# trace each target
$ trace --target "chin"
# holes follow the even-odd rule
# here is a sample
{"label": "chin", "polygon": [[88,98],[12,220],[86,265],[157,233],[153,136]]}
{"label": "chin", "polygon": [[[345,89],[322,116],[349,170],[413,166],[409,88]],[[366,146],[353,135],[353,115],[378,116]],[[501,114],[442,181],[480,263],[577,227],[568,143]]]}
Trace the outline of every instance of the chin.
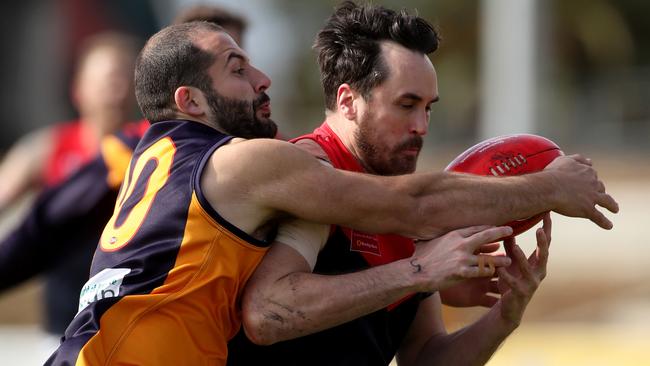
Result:
{"label": "chin", "polygon": [[395,175],[411,174],[415,172],[417,167],[416,162],[410,160],[404,161],[395,170]]}

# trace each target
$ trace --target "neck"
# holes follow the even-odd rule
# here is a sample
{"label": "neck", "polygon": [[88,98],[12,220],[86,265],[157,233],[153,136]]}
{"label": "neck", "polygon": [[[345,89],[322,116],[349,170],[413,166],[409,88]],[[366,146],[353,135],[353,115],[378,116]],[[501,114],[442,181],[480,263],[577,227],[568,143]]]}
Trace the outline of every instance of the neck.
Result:
{"label": "neck", "polygon": [[207,119],[202,116],[190,115],[185,113],[179,112],[177,112],[176,116],[173,118],[180,120],[185,120],[203,124],[220,132],[225,134],[229,134],[223,130],[219,125],[211,122]]}
{"label": "neck", "polygon": [[367,166],[361,157],[360,150],[357,146],[354,134],[357,128],[356,121],[352,121],[334,112],[328,111],[325,121],[339,138],[345,146],[348,151],[354,156],[367,173],[373,173],[371,169]]}
{"label": "neck", "polygon": [[93,136],[98,140],[105,136],[116,132],[115,129],[117,129],[126,122],[127,114],[120,110],[104,110],[97,113],[83,113],[80,118],[92,131]]}

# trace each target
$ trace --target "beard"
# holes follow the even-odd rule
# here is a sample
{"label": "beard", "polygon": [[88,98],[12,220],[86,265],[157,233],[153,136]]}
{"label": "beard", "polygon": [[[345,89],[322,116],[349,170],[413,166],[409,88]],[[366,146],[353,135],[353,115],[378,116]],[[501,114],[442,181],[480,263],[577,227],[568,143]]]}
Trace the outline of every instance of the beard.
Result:
{"label": "beard", "polygon": [[208,92],[204,92],[211,111],[211,116],[210,121],[215,127],[219,127],[226,133],[232,136],[249,139],[258,138],[275,138],[277,131],[277,124],[267,116],[258,118],[257,113],[259,107],[270,100],[267,94],[263,92],[252,102],[225,97],[212,90]]}
{"label": "beard", "polygon": [[398,175],[412,173],[416,170],[418,155],[403,154],[406,150],[414,148],[421,149],[423,142],[422,137],[418,135],[412,136],[391,149],[382,145],[382,139],[372,127],[370,122],[374,117],[373,113],[369,112],[360,120],[359,126],[354,135],[356,145],[359,149],[360,157],[365,167],[369,172],[380,175]]}

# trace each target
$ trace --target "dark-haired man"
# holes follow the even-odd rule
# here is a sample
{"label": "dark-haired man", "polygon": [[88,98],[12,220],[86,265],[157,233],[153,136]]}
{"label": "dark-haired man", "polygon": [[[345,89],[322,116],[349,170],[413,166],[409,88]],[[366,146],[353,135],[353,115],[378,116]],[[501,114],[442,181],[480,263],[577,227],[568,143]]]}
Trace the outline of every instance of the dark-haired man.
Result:
{"label": "dark-haired man", "polygon": [[[467,226],[467,218],[451,218],[440,223],[448,201],[439,197],[476,185],[488,196],[507,192],[520,198],[512,203],[512,212],[498,213],[483,197],[471,202],[475,222],[496,223],[554,208],[568,214],[593,215],[595,201],[616,204],[605,192],[570,199],[558,181],[574,182],[582,187],[599,183],[590,167],[579,171],[558,169],[537,175],[538,184],[526,178],[492,180],[457,175],[431,174],[387,178],[345,172],[327,167],[289,143],[260,137],[274,137],[277,128],[270,118],[270,106],[265,93],[271,81],[251,64],[245,52],[219,27],[201,21],[167,27],[148,40],[136,64],[136,96],[142,112],[152,125],[136,148],[113,214],[103,233],[91,268],[91,277],[81,294],[80,310],[67,331],[63,343],[48,364],[166,364],[173,365],[224,364],[227,356],[226,342],[240,329],[238,299],[244,284],[261,259],[275,233],[278,220],[291,215],[316,222],[340,224],[371,232],[389,231],[420,238],[434,236],[448,227]],[[508,233],[507,229],[482,229],[478,241]],[[522,196],[544,186],[538,201],[523,203]],[[467,277],[486,276],[472,267],[461,275]],[[455,183],[450,186],[433,184],[447,178]],[[245,140],[234,135],[259,139]]]}
{"label": "dark-haired man", "polygon": [[[506,234],[503,228],[471,227],[450,232],[429,243],[414,245],[413,240],[395,235],[373,235],[345,227],[318,225],[295,219],[281,226],[278,237],[249,282],[243,296],[244,330],[230,344],[229,365],[388,365],[396,354],[400,365],[430,364],[459,365],[485,363],[503,340],[517,327],[528,302],[545,274],[551,228],[550,216],[537,233],[538,252],[528,261],[512,240],[505,244],[508,257],[485,258],[484,254],[475,254],[482,246]],[[294,139],[295,144],[339,169],[383,175],[414,173],[423,135],[427,133],[430,108],[439,98],[436,73],[427,55],[438,47],[438,35],[424,19],[378,6],[359,6],[347,1],[339,7],[319,33],[315,42],[327,109],[325,122],[311,134]],[[449,297],[458,296],[473,305],[493,306],[483,318],[459,332],[447,334],[441,319],[441,295]],[[463,281],[463,274],[481,267],[484,260],[494,260],[499,276],[499,292],[491,282],[492,270],[479,280]],[[501,293],[500,301],[485,293]],[[553,164],[570,163],[572,158],[565,158]],[[271,346],[255,346],[245,336],[257,343]],[[588,168],[574,163],[575,168]]]}

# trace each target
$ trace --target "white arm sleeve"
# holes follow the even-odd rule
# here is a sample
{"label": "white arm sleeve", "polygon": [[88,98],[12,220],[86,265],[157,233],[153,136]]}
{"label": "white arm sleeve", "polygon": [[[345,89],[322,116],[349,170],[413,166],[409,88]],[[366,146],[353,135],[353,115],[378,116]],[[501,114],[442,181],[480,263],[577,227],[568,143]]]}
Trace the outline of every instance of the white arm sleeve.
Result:
{"label": "white arm sleeve", "polygon": [[300,219],[291,219],[282,222],[278,230],[276,241],[289,246],[297,251],[301,255],[302,255],[309,265],[312,272],[316,263],[317,257],[320,251],[324,246],[329,236],[330,229],[329,225],[310,222]]}

